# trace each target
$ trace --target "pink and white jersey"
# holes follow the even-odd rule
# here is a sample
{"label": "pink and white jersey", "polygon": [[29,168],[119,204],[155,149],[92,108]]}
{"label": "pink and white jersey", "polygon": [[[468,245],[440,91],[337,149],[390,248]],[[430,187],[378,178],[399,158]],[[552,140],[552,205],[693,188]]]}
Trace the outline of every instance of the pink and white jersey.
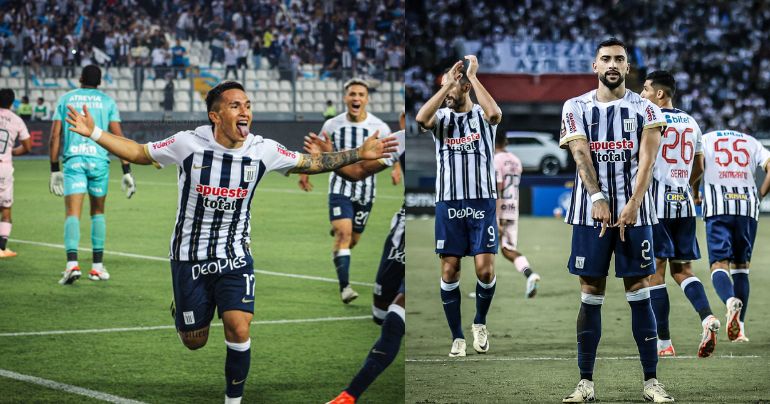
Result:
{"label": "pink and white jersey", "polygon": [[16,140],[27,140],[30,136],[27,127],[22,119],[9,109],[0,108],[0,163],[11,163],[12,157],[12,153]]}
{"label": "pink and white jersey", "polygon": [[719,215],[731,215],[748,216],[758,220],[760,198],[758,198],[754,174],[756,167],[766,168],[770,158],[770,152],[766,149],[754,138],[750,135],[730,130],[721,130],[707,133],[703,136],[704,166],[703,218]]}
{"label": "pink and white jersey", "polygon": [[[666,125],[659,107],[628,89],[623,98],[609,102],[599,102],[596,97],[596,89],[585,94],[568,100],[563,107],[560,138],[560,146],[566,149],[569,142],[581,138],[587,140],[591,153],[591,157],[601,190],[608,199],[612,223],[616,223],[623,208],[632,195],[638,170],[639,144],[644,129],[662,127]],[[592,204],[588,193],[577,171],[565,222],[575,225],[593,226],[594,222],[591,216]],[[634,226],[656,224],[657,220],[649,188],[643,199]]]}
{"label": "pink and white jersey", "polygon": [[501,185],[502,194],[498,193],[498,197],[501,201],[501,205],[497,212],[497,219],[517,220],[519,213],[519,187],[522,170],[522,164],[518,157],[509,152],[496,152],[494,156],[494,163],[497,183]]}
{"label": "pink and white jersey", "polygon": [[226,149],[214,140],[211,125],[197,127],[194,131],[182,131],[166,139],[145,145],[145,151],[158,168],[171,164],[179,165],[178,176],[179,193],[176,222],[170,244],[170,259],[182,261],[195,261],[219,258],[234,258],[251,254],[249,249],[250,239],[250,206],[256,187],[266,172],[275,171],[285,174],[299,163],[302,157],[299,153],[290,151],[275,141],[251,134],[239,149]]}
{"label": "pink and white jersey", "polygon": [[701,129],[695,120],[685,112],[677,109],[669,109],[663,108],[662,112],[667,124],[661,143],[653,171],[652,192],[655,203],[655,207],[658,218],[675,218],[694,217],[696,213],[689,182],[695,155],[703,153]]}

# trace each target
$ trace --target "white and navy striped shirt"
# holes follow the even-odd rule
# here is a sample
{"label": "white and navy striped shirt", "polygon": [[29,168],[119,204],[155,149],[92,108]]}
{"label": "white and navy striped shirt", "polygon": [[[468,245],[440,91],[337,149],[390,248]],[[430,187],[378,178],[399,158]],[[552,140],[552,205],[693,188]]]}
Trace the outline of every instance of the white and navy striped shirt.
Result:
{"label": "white and navy striped shirt", "polygon": [[497,125],[493,125],[488,122],[480,105],[474,104],[469,112],[460,113],[448,108],[439,109],[435,116],[435,125],[432,130],[435,143],[437,164],[436,179],[436,201],[497,198],[494,162],[494,152],[495,136]]}
{"label": "white and navy striped shirt", "polygon": [[170,244],[170,259],[181,261],[196,261],[212,259],[233,258],[250,255],[250,207],[255,189],[266,172],[275,171],[285,174],[299,163],[301,155],[286,149],[275,141],[250,134],[239,149],[226,149],[214,140],[211,125],[197,127],[194,131],[182,131],[164,140],[145,144],[145,152],[158,168],[171,164],[178,164],[178,181],[179,191],[176,221]]}
{"label": "white and navy striped shirt", "polygon": [[[356,148],[362,145],[366,138],[379,131],[379,137],[387,137],[391,132],[388,125],[368,111],[367,116],[362,122],[352,122],[347,119],[347,112],[325,121],[321,131],[331,137],[335,151],[342,151]],[[359,181],[347,181],[333,172],[329,176],[328,194],[342,194],[354,201],[364,204],[374,201],[376,194],[376,176],[371,176]]]}
{"label": "white and navy striped shirt", "polygon": [[701,129],[695,120],[690,115],[678,109],[668,109],[661,109],[667,125],[662,139],[653,171],[653,178],[651,186],[657,217],[666,219],[692,217],[696,216],[695,207],[689,182],[691,174],[695,155],[703,153]]}
{"label": "white and navy striped shirt", "polygon": [[758,219],[760,200],[758,196],[754,174],[757,166],[767,169],[767,165],[770,160],[770,152],[766,149],[753,136],[728,129],[706,133],[703,137],[704,163],[704,181],[703,218],[719,215],[733,215],[746,216]]}
{"label": "white and navy striped shirt", "polygon": [[[666,124],[659,107],[628,89],[623,98],[609,102],[598,102],[595,89],[583,95],[571,99],[564,103],[561,126],[560,145],[565,149],[570,141],[581,138],[586,139],[591,153],[591,157],[601,190],[608,199],[612,223],[616,223],[623,208],[632,195],[637,177],[640,140],[644,129],[665,126]],[[593,226],[592,205],[589,195],[577,171],[565,222],[575,225]],[[634,226],[656,224],[657,220],[649,188],[643,198]]]}

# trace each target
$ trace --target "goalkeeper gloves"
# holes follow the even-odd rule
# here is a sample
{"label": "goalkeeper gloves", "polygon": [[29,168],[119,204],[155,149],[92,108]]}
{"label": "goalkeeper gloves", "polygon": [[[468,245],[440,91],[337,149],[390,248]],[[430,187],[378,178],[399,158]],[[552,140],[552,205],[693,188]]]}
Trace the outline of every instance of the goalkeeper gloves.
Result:
{"label": "goalkeeper gloves", "polygon": [[49,191],[57,196],[63,196],[64,191],[63,176],[62,172],[60,171],[59,162],[51,162],[51,174],[49,184]]}
{"label": "goalkeeper gloves", "polygon": [[122,191],[126,192],[126,196],[130,199],[132,197],[136,190],[135,182],[133,177],[131,173],[130,166],[129,164],[123,164],[122,167],[124,174],[122,181],[121,187]]}

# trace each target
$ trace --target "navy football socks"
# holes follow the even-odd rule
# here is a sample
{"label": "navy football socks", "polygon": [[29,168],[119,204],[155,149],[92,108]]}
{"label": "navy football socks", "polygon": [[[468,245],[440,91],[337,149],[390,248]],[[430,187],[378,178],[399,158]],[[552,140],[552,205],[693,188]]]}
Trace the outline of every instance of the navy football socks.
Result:
{"label": "navy football socks", "polygon": [[650,287],[650,299],[657,326],[657,333],[660,340],[670,340],[669,321],[670,303],[669,298],[665,284]]}
{"label": "navy football socks", "polygon": [[460,282],[459,280],[453,283],[446,283],[441,279],[441,296],[443,307],[453,339],[461,338],[464,339],[461,322],[461,295],[459,286]]}
{"label": "navy football socks", "polygon": [[656,369],[658,360],[657,351],[657,342],[656,319],[653,313],[650,301],[650,291],[646,288],[631,292],[626,292],[626,298],[631,308],[632,328],[633,335],[637,345],[644,374],[644,379],[648,380],[656,377]]}
{"label": "navy football socks", "polygon": [[685,279],[680,285],[685,295],[691,303],[694,308],[699,314],[701,321],[713,314],[708,301],[704,287],[698,277],[693,276]]}
{"label": "navy football socks", "polygon": [[601,337],[601,309],[605,296],[583,293],[581,299],[582,301],[577,320],[577,340],[578,364],[581,379],[592,380],[592,377],[598,345]]}
{"label": "navy football socks", "polygon": [[341,292],[345,287],[349,285],[349,280],[350,254],[350,249],[339,249],[335,254],[333,260],[336,270],[339,283],[339,288]]}
{"label": "navy football socks", "polygon": [[740,315],[740,321],[744,322],[748,304],[750,285],[749,287],[748,269],[740,269],[736,270],[731,270],[733,284],[734,296],[739,299],[740,299],[743,305]]}
{"label": "navy football socks", "polygon": [[711,273],[711,277],[714,288],[720,298],[725,304],[729,298],[734,297],[734,293],[733,286],[727,271],[724,269],[717,269]]}
{"label": "navy football socks", "polygon": [[242,343],[233,343],[225,340],[227,351],[225,367],[226,389],[226,393],[227,397],[234,398],[241,397],[243,394],[245,382],[248,375],[250,364],[250,339]]}
{"label": "navy football socks", "polygon": [[474,324],[486,324],[486,316],[489,310],[495,292],[496,276],[495,276],[488,285],[479,280],[476,285],[476,314],[474,320]]}

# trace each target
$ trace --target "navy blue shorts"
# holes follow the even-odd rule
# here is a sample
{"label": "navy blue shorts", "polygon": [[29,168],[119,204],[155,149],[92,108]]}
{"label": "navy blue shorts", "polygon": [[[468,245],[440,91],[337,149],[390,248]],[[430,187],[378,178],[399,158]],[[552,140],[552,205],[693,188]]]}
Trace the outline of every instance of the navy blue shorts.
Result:
{"label": "navy blue shorts", "polygon": [[572,252],[567,266],[571,274],[588,277],[607,277],[613,252],[615,256],[615,276],[621,278],[647,276],[655,273],[655,266],[652,243],[653,241],[652,226],[626,227],[625,234],[626,242],[621,241],[619,228],[607,228],[603,237],[599,238],[601,227],[573,225],[572,244]]}
{"label": "navy blue shorts", "polygon": [[405,260],[404,241],[405,219],[403,215],[396,215],[393,219],[397,221],[392,228],[385,242],[378,270],[375,281],[374,292],[375,299],[389,302],[393,300],[398,293],[403,284],[405,273]]}
{"label": "navy blue shorts", "polygon": [[653,225],[653,234],[654,254],[656,258],[682,260],[696,260],[700,259],[700,252],[696,234],[696,217],[686,217],[684,218],[660,219],[658,224]]}
{"label": "navy blue shorts", "polygon": [[215,306],[220,318],[223,312],[230,310],[237,310],[254,313],[254,288],[255,284],[252,258],[248,256],[232,259],[218,259],[202,261],[171,261],[172,282],[176,309],[176,326],[179,331],[190,331],[203,328],[209,325],[213,317]]}
{"label": "navy blue shorts", "polygon": [[372,207],[372,203],[362,204],[357,201],[353,201],[347,196],[340,194],[329,194],[329,220],[332,221],[340,219],[351,219],[353,223],[353,232],[358,233],[363,233]]}
{"label": "navy blue shorts", "polygon": [[751,217],[732,215],[718,215],[705,218],[706,226],[707,242],[710,264],[719,261],[727,260],[737,264],[750,263],[752,252],[757,230],[757,221]]}
{"label": "navy blue shorts", "polygon": [[437,201],[435,210],[436,214],[435,225],[436,253],[444,255],[459,256],[474,256],[479,254],[488,253],[496,254],[498,250],[498,234],[495,199],[481,199],[446,201]]}

